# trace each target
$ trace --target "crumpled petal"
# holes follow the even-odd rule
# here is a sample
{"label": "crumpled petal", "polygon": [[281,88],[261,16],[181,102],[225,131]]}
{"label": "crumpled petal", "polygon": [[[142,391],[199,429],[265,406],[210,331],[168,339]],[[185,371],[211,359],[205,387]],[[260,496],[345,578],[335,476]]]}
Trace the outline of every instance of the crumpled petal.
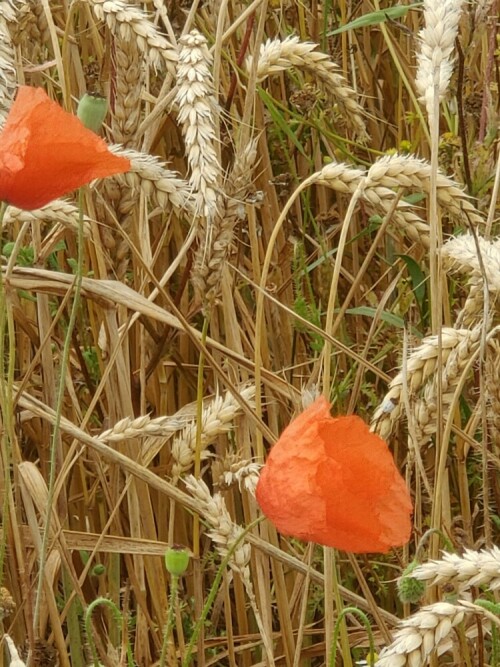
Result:
{"label": "crumpled petal", "polygon": [[386,553],[390,548],[405,545],[410,538],[412,505],[407,487],[395,464],[387,445],[380,437],[370,432],[368,427],[359,417],[353,416],[334,418],[329,414],[330,405],[324,397],[319,397],[313,404],[290,423],[272,449],[262,470],[256,491],[257,500],[264,514],[282,534],[356,553]]}
{"label": "crumpled petal", "polygon": [[77,117],[65,111],[48,97],[42,89],[21,85],[0,136],[0,200],[26,210],[38,209],[53,200],[95,179],[129,171],[130,160],[112,154],[103,140],[85,127]]}

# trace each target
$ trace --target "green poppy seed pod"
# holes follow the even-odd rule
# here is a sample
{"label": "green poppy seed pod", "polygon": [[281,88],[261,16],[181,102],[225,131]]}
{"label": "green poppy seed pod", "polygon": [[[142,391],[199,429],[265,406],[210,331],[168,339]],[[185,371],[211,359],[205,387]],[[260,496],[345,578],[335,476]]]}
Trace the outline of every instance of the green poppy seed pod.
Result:
{"label": "green poppy seed pod", "polygon": [[98,134],[106,116],[108,107],[107,100],[103,97],[86,93],[85,93],[78,103],[77,114],[78,117],[86,128]]}
{"label": "green poppy seed pod", "polygon": [[166,567],[169,573],[175,576],[179,576],[185,573],[188,566],[190,557],[188,550],[181,546],[176,545],[168,548],[165,554],[165,561]]}
{"label": "green poppy seed pod", "polygon": [[411,576],[411,572],[420,564],[414,560],[406,567],[398,581],[397,586],[399,599],[404,603],[415,603],[419,601],[424,593],[425,589],[425,583]]}
{"label": "green poppy seed pod", "polygon": [[92,576],[99,576],[103,575],[106,571],[106,569],[105,565],[101,564],[97,564],[93,567],[91,572]]}

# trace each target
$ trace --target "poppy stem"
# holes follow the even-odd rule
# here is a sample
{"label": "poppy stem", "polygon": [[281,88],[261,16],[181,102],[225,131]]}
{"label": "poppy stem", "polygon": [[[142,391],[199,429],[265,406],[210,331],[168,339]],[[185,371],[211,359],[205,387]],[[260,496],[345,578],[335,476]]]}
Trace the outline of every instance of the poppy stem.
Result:
{"label": "poppy stem", "polygon": [[175,618],[175,612],[178,602],[178,590],[179,576],[172,574],[169,601],[169,606],[166,624],[163,633],[163,641],[161,654],[159,662],[159,667],[165,667],[169,642],[169,638],[174,626]]}
{"label": "poppy stem", "polygon": [[[325,593],[332,592],[335,600],[335,605],[338,616],[334,629],[332,640],[332,651],[334,651],[333,658],[335,657],[337,641],[339,634],[342,647],[343,659],[343,664],[347,667],[352,667],[352,660],[349,641],[346,624],[342,598],[340,592],[336,553],[335,549],[324,547],[325,573]],[[328,616],[325,613],[325,638],[327,646],[330,638],[331,628],[331,624],[327,623]],[[325,596],[325,603],[330,602],[331,594]]]}
{"label": "poppy stem", "polygon": [[[50,528],[55,497],[55,484],[57,468],[57,454],[60,437],[62,413],[66,382],[66,370],[68,365],[72,340],[72,334],[76,321],[79,306],[83,275],[83,248],[84,244],[83,225],[83,188],[79,189],[79,214],[77,244],[77,260],[74,284],[73,298],[68,325],[65,336],[63,350],[60,365],[59,381],[56,401],[54,423],[51,437],[49,459],[49,473],[47,503],[47,511],[43,533],[42,544],[39,557],[39,572],[33,621],[33,629],[35,638],[39,637],[39,623],[45,578],[45,569],[51,532]],[[76,648],[76,637],[71,637],[72,641],[71,646]],[[72,662],[76,667],[78,663]]]}
{"label": "poppy stem", "polygon": [[[0,358],[2,365],[0,376],[0,389],[1,417],[4,428],[2,432],[1,449],[1,455],[4,472],[4,478],[3,482],[5,491],[3,499],[2,514],[4,523],[0,548],[0,585],[3,580],[9,518],[9,509],[13,506],[11,490],[13,486],[11,478],[12,468],[12,443],[15,442],[14,436],[13,411],[13,387],[15,356],[15,337],[13,317],[13,309],[7,305],[7,295],[2,272],[0,272]],[[0,244],[3,239],[3,223],[8,204],[0,201]],[[8,355],[5,351],[6,333],[6,326],[9,346]],[[7,369],[4,362],[7,358]],[[7,370],[7,377],[4,376]]]}
{"label": "poppy stem", "polygon": [[370,623],[368,618],[364,612],[356,607],[345,607],[340,613],[336,622],[329,655],[329,667],[335,667],[337,645],[338,637],[343,623],[347,614],[354,614],[358,616],[364,624],[367,631],[369,643],[369,648],[368,663],[369,667],[373,667],[374,664],[375,650],[373,635]]}

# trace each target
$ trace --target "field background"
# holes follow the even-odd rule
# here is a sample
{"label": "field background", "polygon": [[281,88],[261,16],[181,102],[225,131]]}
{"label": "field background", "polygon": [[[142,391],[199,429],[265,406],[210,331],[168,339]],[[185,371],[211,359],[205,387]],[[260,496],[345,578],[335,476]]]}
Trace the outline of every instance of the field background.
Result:
{"label": "field background", "polygon": [[[0,624],[29,665],[154,665],[179,665],[193,662],[199,665],[325,665],[341,603],[367,612],[378,652],[389,644],[398,622],[420,608],[398,599],[396,579],[414,557],[423,534],[435,528],[418,550],[418,559],[438,558],[440,549],[477,551],[498,542],[500,527],[500,383],[496,299],[500,284],[500,246],[497,240],[498,2],[476,1],[464,5],[456,39],[435,27],[451,49],[452,78],[436,116],[420,101],[416,82],[422,7],[399,11],[383,0],[270,0],[238,1],[0,0],[0,119],[4,119],[19,83],[42,87],[68,111],[86,91],[107,97],[110,109],[102,133],[114,150],[131,158],[132,170],[32,212],[8,208],[2,224],[1,395],[2,438],[1,459],[2,519]],[[303,392],[325,391],[336,414],[358,413],[386,438],[415,500],[414,529],[410,544],[385,556],[355,556],[280,537],[266,520],[259,523],[228,553],[241,531],[260,515],[253,493],[265,452],[301,405]],[[446,599],[449,607],[433,608],[388,665],[422,664],[435,644],[447,650],[446,664],[499,664],[485,621],[453,606],[465,597],[451,586],[428,589],[421,604]],[[349,613],[342,627],[338,665],[368,656],[368,633],[356,613]],[[192,557],[176,592],[162,556],[173,544],[185,545]],[[75,329],[68,331],[78,253],[79,209],[83,210],[83,282]],[[211,587],[215,595],[204,623],[195,630]],[[490,569],[500,581],[499,553]],[[69,336],[69,360],[63,364],[64,340]],[[66,384],[57,408],[61,374]],[[54,511],[46,531],[47,503]]]}

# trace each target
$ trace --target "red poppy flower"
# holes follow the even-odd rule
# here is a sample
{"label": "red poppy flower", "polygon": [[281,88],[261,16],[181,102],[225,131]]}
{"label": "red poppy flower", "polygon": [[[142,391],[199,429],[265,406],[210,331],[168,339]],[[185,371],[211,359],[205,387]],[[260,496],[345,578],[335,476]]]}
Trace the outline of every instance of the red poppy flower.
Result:
{"label": "red poppy flower", "polygon": [[386,443],[376,435],[370,432],[368,427],[358,416],[332,417],[329,411],[330,405],[324,397],[319,397],[314,403],[290,423],[272,449],[262,470],[256,492],[258,502],[263,512],[283,534],[352,552],[363,553],[385,553],[392,547],[404,545],[410,538],[412,505],[407,487],[396,466]]}
{"label": "red poppy flower", "polygon": [[21,86],[0,135],[0,199],[23,209],[29,210],[38,208],[94,179],[128,171],[130,167],[130,160],[112,154],[103,140],[85,127],[77,117],[65,111],[48,97],[43,89]]}

